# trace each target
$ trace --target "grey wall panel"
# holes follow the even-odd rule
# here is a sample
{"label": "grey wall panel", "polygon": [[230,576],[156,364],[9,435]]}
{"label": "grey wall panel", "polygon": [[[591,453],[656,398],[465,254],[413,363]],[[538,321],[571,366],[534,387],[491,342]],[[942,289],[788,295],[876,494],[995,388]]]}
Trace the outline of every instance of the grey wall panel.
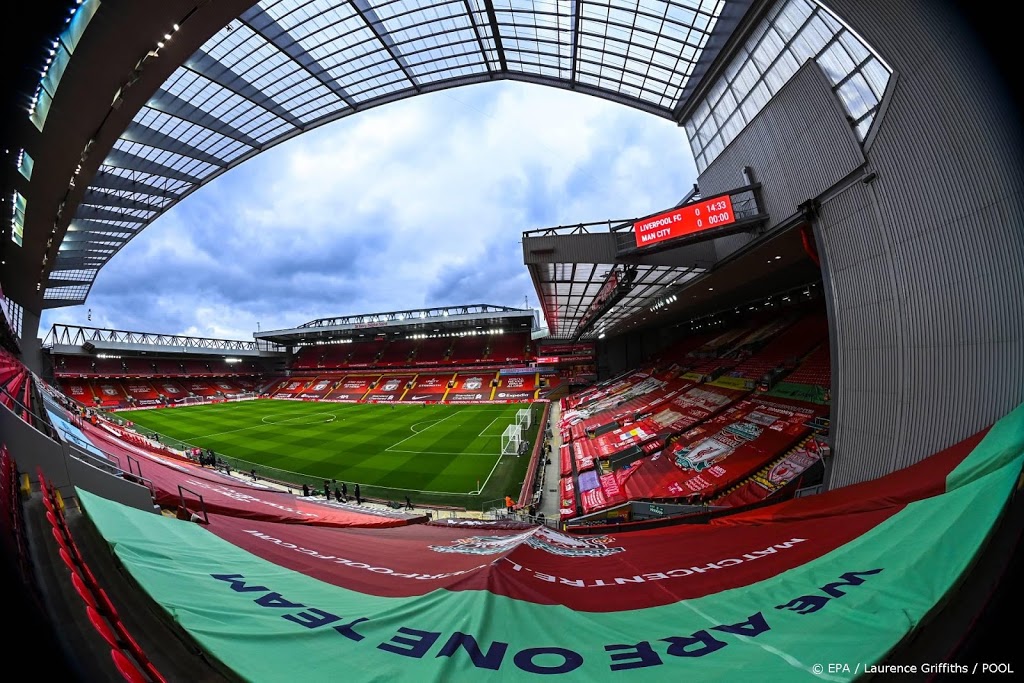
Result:
{"label": "grey wall panel", "polygon": [[[770,217],[769,224],[776,224],[790,217],[805,200],[818,196],[864,163],[864,157],[843,112],[824,75],[815,63],[808,61],[700,176],[698,182],[702,195],[706,197],[746,184],[741,170],[748,165],[764,189],[765,208]],[[745,243],[731,238],[724,238],[723,249],[735,248]]]}
{"label": "grey wall panel", "polygon": [[908,465],[983,428],[1024,400],[1024,182],[1019,121],[960,22],[938,3],[840,0],[828,4],[891,65],[897,75],[888,104],[867,150],[869,168],[878,175],[872,184],[852,186],[823,203],[818,231],[823,263],[828,272],[837,356],[833,361],[835,446],[832,486],[862,481]]}
{"label": "grey wall panel", "polygon": [[[702,174],[698,182],[705,196],[738,186],[743,166],[750,166],[764,188],[765,207],[774,225],[794,215],[800,203],[815,197],[822,203],[815,227],[826,287],[833,348],[833,487],[863,481],[913,463],[989,425],[1024,400],[1024,172],[1020,122],[997,78],[960,21],[945,5],[927,0],[836,0],[827,4],[893,68],[894,77],[865,152],[861,153],[837,100],[816,65],[805,65],[792,80]],[[724,241],[715,248],[727,253],[734,246]],[[859,179],[869,171],[875,174],[868,185]]]}

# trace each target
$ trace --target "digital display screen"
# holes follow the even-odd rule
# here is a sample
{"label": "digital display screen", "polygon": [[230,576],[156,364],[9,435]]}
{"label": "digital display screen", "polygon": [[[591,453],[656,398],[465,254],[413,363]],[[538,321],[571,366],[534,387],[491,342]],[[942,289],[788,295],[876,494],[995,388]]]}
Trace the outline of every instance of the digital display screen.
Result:
{"label": "digital display screen", "polygon": [[643,219],[634,223],[634,232],[637,247],[644,247],[661,242],[718,228],[732,224],[736,221],[730,196],[724,195],[702,200]]}

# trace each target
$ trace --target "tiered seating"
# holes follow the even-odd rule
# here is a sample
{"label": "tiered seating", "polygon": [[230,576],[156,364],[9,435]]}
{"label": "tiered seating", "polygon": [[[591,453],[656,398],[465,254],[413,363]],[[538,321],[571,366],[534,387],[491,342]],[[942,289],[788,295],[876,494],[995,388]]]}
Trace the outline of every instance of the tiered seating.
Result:
{"label": "tiered seating", "polygon": [[822,344],[807,357],[794,372],[785,378],[785,382],[789,383],[810,385],[828,388],[831,384],[831,371],[829,349],[828,342]]}
{"label": "tiered seating", "polygon": [[800,480],[806,471],[819,461],[821,454],[821,446],[814,436],[809,436],[776,460],[769,464],[747,479],[742,481],[711,501],[710,504],[716,507],[735,507],[757,503],[765,500],[770,497],[781,500],[798,487]]}
{"label": "tiered seating", "polygon": [[103,386],[118,388],[133,399],[134,404],[143,406],[159,404],[163,402],[164,394],[160,393],[147,379],[127,379],[123,385],[115,380],[103,381],[100,387],[101,391],[96,393],[103,398],[104,391]]}
{"label": "tiered seating", "polygon": [[738,361],[736,359],[720,358],[710,358],[706,359],[692,359],[686,369],[686,376],[689,376],[699,381],[705,376],[711,375],[719,371],[727,370],[736,365]]}
{"label": "tiered seating", "polygon": [[23,420],[31,422],[30,410],[32,381],[30,373],[20,361],[4,349],[0,349],[0,402],[20,415]]}
{"label": "tiered seating", "polygon": [[769,399],[753,398],[743,400],[717,416],[687,431],[663,450],[657,458],[645,458],[630,464],[619,481],[630,499],[707,501],[714,498],[756,472],[797,444],[811,433],[810,422],[825,412],[824,406],[773,397]]}
{"label": "tiered seating", "polygon": [[380,367],[406,367],[410,365],[410,357],[416,346],[415,340],[403,339],[397,339],[392,341],[385,346],[378,359],[376,364]]}
{"label": "tiered seating", "polygon": [[92,373],[91,359],[81,356],[66,356],[62,355],[54,357],[54,373],[56,377],[71,376],[84,376]]}
{"label": "tiered seating", "polygon": [[292,368],[296,370],[311,369],[322,367],[322,363],[324,351],[323,347],[302,347],[297,353],[295,358],[292,364]]}
{"label": "tiered seating", "polygon": [[333,377],[318,376],[304,387],[299,395],[303,398],[312,398],[317,399],[326,397],[337,385],[339,378]]}
{"label": "tiered seating", "polygon": [[491,397],[494,400],[529,400],[535,398],[538,386],[539,378],[538,373],[527,374],[503,375],[499,374],[498,382]]}
{"label": "tiered seating", "polygon": [[419,366],[439,365],[447,362],[447,355],[451,345],[451,338],[432,338],[419,340],[414,352],[413,361],[412,365]]}
{"label": "tiered seating", "polygon": [[76,379],[65,379],[59,381],[60,388],[64,394],[80,404],[90,406],[95,404],[95,398],[92,392],[92,388],[88,381]]}
{"label": "tiered seating", "polygon": [[335,369],[343,367],[352,349],[350,344],[343,344],[341,345],[331,345],[324,347],[313,347],[320,349],[321,353],[319,359],[319,367],[326,369]]}
{"label": "tiered seating", "polygon": [[258,385],[258,381],[250,378],[241,377],[237,377],[232,379],[227,383],[236,387],[241,391],[246,392],[250,392],[254,391]]}
{"label": "tiered seating", "polygon": [[349,353],[345,361],[344,365],[351,368],[370,367],[375,364],[376,359],[381,347],[377,344],[368,342],[361,342],[347,345]]}
{"label": "tiered seating", "polygon": [[413,387],[402,396],[404,401],[420,402],[427,401],[440,401],[443,397],[448,388],[448,383],[454,379],[454,373],[419,373],[414,381]]}
{"label": "tiered seating", "polygon": [[210,368],[209,363],[201,360],[186,359],[180,363],[185,374],[192,376],[210,375],[214,374]]}
{"label": "tiered seating", "polygon": [[[199,379],[186,379],[178,382],[184,389],[188,393],[196,396],[209,397],[216,396],[224,390],[208,381]],[[161,384],[166,384],[166,382],[161,382]]]}
{"label": "tiered seating", "polygon": [[166,679],[155,666],[148,655],[129,631],[113,602],[96,577],[75,541],[64,517],[64,505],[59,492],[49,486],[43,472],[40,468],[37,473],[41,495],[46,509],[46,517],[50,524],[51,536],[56,546],[89,621],[110,648],[111,656],[117,669],[128,682],[166,683]]}
{"label": "tiered seating", "polygon": [[478,363],[483,361],[488,344],[488,340],[486,336],[476,336],[458,337],[454,339],[449,356],[449,361],[454,364]]}
{"label": "tiered seating", "polygon": [[489,344],[489,350],[486,356],[487,360],[495,362],[518,362],[532,358],[531,343],[529,334],[501,334],[487,337]]}
{"label": "tiered seating", "polygon": [[[189,391],[178,381],[171,379],[154,379],[149,382],[158,394],[172,401],[177,401],[189,395]],[[134,380],[121,380],[125,384]]]}
{"label": "tiered seating", "polygon": [[309,376],[293,377],[283,381],[273,390],[272,395],[281,398],[287,398],[298,397],[309,384],[314,381],[315,377]]}
{"label": "tiered seating", "polygon": [[102,358],[97,358],[93,364],[94,370],[97,375],[103,377],[121,375],[126,374],[122,359]]}
{"label": "tiered seating", "polygon": [[130,359],[124,359],[122,364],[124,373],[130,376],[151,376],[156,374],[153,362],[147,359],[135,358]]}
{"label": "tiered seating", "polygon": [[827,322],[824,315],[809,315],[800,318],[753,355],[730,370],[729,375],[757,380],[773,369],[783,366],[794,367],[801,357],[827,337]]}
{"label": "tiered seating", "polygon": [[491,381],[497,379],[497,371],[490,370],[479,372],[467,371],[458,373],[445,397],[445,402],[468,402],[484,400],[489,400],[492,392]]}
{"label": "tiered seating", "polygon": [[363,398],[372,385],[380,378],[380,374],[349,374],[344,377],[330,395],[330,399],[344,401],[357,401]]}
{"label": "tiered seating", "polygon": [[373,388],[365,395],[363,400],[367,402],[398,402],[406,391],[408,386],[413,380],[416,375],[408,374],[402,374],[400,375],[389,375],[381,377]]}
{"label": "tiered seating", "polygon": [[[795,365],[800,357],[828,336],[824,315],[817,311],[795,318],[767,318],[679,342],[648,365],[563,399],[560,431],[562,438],[563,518],[607,509],[625,500],[705,501],[718,496],[777,460],[811,432],[811,422],[828,414],[827,402],[799,390],[787,389],[787,393],[755,394],[755,381],[772,369]],[[805,372],[808,378],[820,378],[822,362],[827,363],[827,344],[824,358],[817,350],[804,365],[819,368]]]}
{"label": "tiered seating", "polygon": [[157,359],[154,363],[156,374],[161,375],[167,375],[171,376],[176,375],[183,375],[187,373],[182,362],[178,360],[164,359]]}

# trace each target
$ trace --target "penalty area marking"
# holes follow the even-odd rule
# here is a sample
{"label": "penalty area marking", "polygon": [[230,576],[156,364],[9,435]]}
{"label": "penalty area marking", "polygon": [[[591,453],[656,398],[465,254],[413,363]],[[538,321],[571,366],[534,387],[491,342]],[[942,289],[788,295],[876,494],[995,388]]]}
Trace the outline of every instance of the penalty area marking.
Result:
{"label": "penalty area marking", "polygon": [[[459,413],[453,413],[445,417],[432,422],[434,423],[426,427],[418,432],[414,432],[411,436],[407,437],[384,449],[385,452],[395,452],[393,447],[400,445],[406,441],[413,438],[419,434],[442,422],[443,422]],[[412,426],[416,426],[424,423],[422,422]]]}
{"label": "penalty area marking", "polygon": [[477,438],[485,437],[483,438],[497,438],[502,436],[502,434],[488,434],[484,433],[487,432],[495,422],[503,418],[500,416],[492,419],[490,423],[479,432]]}
{"label": "penalty area marking", "polygon": [[438,418],[440,419],[423,421],[414,424],[410,426],[410,430],[415,434],[417,434],[422,431],[430,427],[426,427],[422,430],[415,429],[420,425],[427,424],[429,425],[438,422],[442,418]]}

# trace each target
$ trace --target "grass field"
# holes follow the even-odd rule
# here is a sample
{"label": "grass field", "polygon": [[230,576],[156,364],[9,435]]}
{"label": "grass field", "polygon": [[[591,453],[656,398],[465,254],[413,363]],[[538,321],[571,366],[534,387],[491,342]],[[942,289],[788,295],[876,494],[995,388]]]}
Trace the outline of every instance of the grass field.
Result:
{"label": "grass field", "polygon": [[[321,488],[324,478],[348,483],[350,493],[355,482],[360,483],[364,496],[403,500],[407,493],[417,502],[471,507],[472,499],[517,495],[529,458],[500,455],[501,434],[515,419],[516,412],[530,404],[486,405],[401,405],[298,402],[268,399],[120,413],[120,417],[132,420],[139,431],[153,430],[166,443],[178,446],[178,442],[211,449],[241,471],[255,468],[263,476]],[[540,418],[542,405],[534,406],[534,423]]]}

